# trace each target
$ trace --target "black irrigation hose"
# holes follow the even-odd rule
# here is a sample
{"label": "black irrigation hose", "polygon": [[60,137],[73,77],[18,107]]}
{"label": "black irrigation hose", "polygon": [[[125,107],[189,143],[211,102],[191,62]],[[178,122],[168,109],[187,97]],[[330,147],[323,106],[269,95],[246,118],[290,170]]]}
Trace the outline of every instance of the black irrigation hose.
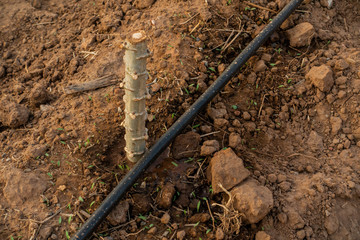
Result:
{"label": "black irrigation hose", "polygon": [[252,40],[248,46],[244,49],[230,65],[218,78],[178,120],[167,131],[134,166],[90,217],[82,226],[77,233],[73,236],[72,240],[84,240],[90,237],[96,228],[117,204],[126,192],[132,186],[143,171],[149,166],[151,162],[157,158],[160,154],[174,139],[192,120],[216,95],[229,81],[247,61],[271,35],[289,16],[304,0],[292,0],[264,29],[256,38]]}

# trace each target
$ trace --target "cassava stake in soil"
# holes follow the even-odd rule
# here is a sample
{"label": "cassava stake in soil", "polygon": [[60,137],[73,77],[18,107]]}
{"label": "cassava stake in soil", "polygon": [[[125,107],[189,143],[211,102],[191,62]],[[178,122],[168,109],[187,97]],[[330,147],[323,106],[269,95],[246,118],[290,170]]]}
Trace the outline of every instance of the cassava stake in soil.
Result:
{"label": "cassava stake in soil", "polygon": [[145,102],[148,95],[149,97],[146,87],[146,81],[148,78],[148,74],[146,70],[146,60],[150,55],[149,51],[146,44],[146,35],[144,31],[138,31],[131,34],[124,44],[125,52],[124,58],[125,66],[125,74],[124,85],[125,93],[124,97],[125,107],[125,119],[123,123],[126,130],[125,138],[126,142],[125,150],[130,161],[135,162],[139,160],[145,152],[146,148],[147,130],[145,127],[146,112],[145,107]]}

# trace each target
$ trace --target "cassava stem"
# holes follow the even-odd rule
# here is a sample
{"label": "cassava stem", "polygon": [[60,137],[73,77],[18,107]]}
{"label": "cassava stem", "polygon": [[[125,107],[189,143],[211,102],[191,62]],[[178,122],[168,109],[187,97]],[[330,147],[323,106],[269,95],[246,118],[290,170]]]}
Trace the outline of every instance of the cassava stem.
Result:
{"label": "cassava stem", "polygon": [[147,113],[145,107],[145,102],[149,95],[146,88],[146,81],[148,78],[148,74],[146,70],[146,60],[150,55],[149,51],[147,48],[146,41],[147,37],[144,31],[138,31],[131,34],[129,38],[125,42],[124,46],[125,50],[124,60],[125,64],[125,74],[124,85],[125,93],[124,97],[125,107],[125,119],[123,123],[126,130],[125,138],[126,142],[125,150],[127,154],[127,157],[130,161],[135,162],[139,160],[146,151],[146,139],[148,138],[147,131],[145,127],[145,122]]}

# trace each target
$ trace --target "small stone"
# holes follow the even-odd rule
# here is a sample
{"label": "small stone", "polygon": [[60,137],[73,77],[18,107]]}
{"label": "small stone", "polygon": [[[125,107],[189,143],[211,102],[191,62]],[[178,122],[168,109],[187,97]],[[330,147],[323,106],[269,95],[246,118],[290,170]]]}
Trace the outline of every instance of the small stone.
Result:
{"label": "small stone", "polygon": [[177,234],[177,238],[178,240],[182,240],[185,239],[186,233],[184,230],[180,230],[182,231],[178,231]]}
{"label": "small stone", "polygon": [[52,234],[50,238],[53,240],[59,239],[58,238],[56,234]]}
{"label": "small stone", "polygon": [[272,57],[272,55],[270,54],[264,53],[261,58],[263,60],[266,62],[270,62]]}
{"label": "small stone", "polygon": [[42,228],[39,232],[39,239],[47,239],[51,236],[53,229],[52,227],[46,227]]}
{"label": "small stone", "polygon": [[32,0],[31,3],[31,5],[35,8],[40,9],[42,5],[42,0]]}
{"label": "small stone", "polygon": [[302,229],[305,225],[305,223],[301,216],[296,211],[292,210],[287,213],[288,217],[289,225],[294,229]]}
{"label": "small stone", "polygon": [[335,82],[337,86],[338,85],[342,85],[346,83],[347,81],[347,77],[343,76],[336,78]]}
{"label": "small stone", "polygon": [[222,74],[226,68],[226,65],[222,63],[222,65],[221,63],[218,67],[218,70],[219,74]]}
{"label": "small stone", "polygon": [[255,180],[249,180],[236,187],[231,191],[234,200],[233,205],[236,210],[244,214],[244,221],[250,223],[250,224],[257,223],[265,217],[270,211],[273,207],[274,203],[272,192],[267,188],[259,185]]}
{"label": "small stone", "polygon": [[324,147],[323,146],[323,139],[317,132],[313,131],[311,131],[307,142],[308,145],[313,152],[322,151]]}
{"label": "small stone", "polygon": [[305,230],[301,230],[296,233],[297,238],[303,240],[306,236]]}
{"label": "small stone", "polygon": [[211,181],[214,193],[224,192],[219,185],[220,184],[227,190],[228,190],[240,183],[250,175],[249,170],[245,168],[243,164],[243,160],[236,155],[231,148],[227,148],[229,149],[222,150],[216,153],[210,161],[207,174],[208,174],[208,177]]}
{"label": "small stone", "polygon": [[268,177],[269,182],[274,183],[277,181],[277,176],[274,174],[269,174]]}
{"label": "small stone", "polygon": [[203,156],[208,156],[212,154],[220,149],[220,145],[218,141],[216,140],[206,140],[201,147],[201,151],[200,155]]}
{"label": "small stone", "polygon": [[164,214],[161,218],[161,223],[166,224],[168,224],[169,223],[171,218],[169,214],[168,213],[164,213]]}
{"label": "small stone", "polygon": [[233,126],[239,128],[242,126],[240,121],[238,119],[234,119],[234,121],[232,123]]}
{"label": "small stone", "polygon": [[339,70],[341,71],[346,69],[349,68],[349,64],[343,59],[340,59],[335,62],[335,66],[334,68],[335,70]]}
{"label": "small stone", "polygon": [[151,7],[154,4],[155,0],[142,0],[140,1],[135,1],[134,6],[139,9],[143,9]]}
{"label": "small stone", "polygon": [[346,139],[344,143],[344,147],[345,149],[349,149],[351,145],[351,141],[348,139]]}
{"label": "small stone", "polygon": [[214,126],[220,128],[228,125],[229,124],[228,120],[227,120],[223,118],[218,118],[214,120]]}
{"label": "small stone", "polygon": [[225,237],[225,235],[223,231],[220,227],[218,227],[215,234],[215,239],[218,240],[223,240]]}
{"label": "small stone", "polygon": [[338,230],[339,226],[339,222],[338,218],[334,215],[331,215],[325,218],[325,222],[324,225],[329,235],[331,235],[333,234]]}
{"label": "small stone", "polygon": [[332,70],[327,66],[326,65],[322,65],[318,67],[312,67],[305,77],[310,83],[318,88],[323,92],[329,92],[331,89],[334,83]]}
{"label": "small stone", "polygon": [[279,215],[278,213],[278,217],[277,215],[279,222],[281,222],[282,224],[286,224],[288,219],[287,215],[284,213],[280,213]]}
{"label": "small stone", "polygon": [[314,168],[313,170],[312,166],[308,165],[309,166],[305,166],[307,167],[305,168],[308,173],[313,173],[314,172]]}
{"label": "small stone", "polygon": [[342,119],[338,117],[331,117],[330,120],[331,128],[331,132],[333,135],[337,135],[342,126]]}
{"label": "small stone", "polygon": [[309,240],[310,238],[313,234],[313,229],[309,226],[305,226],[304,231],[305,229],[306,236]]}
{"label": "small stone", "polygon": [[339,99],[343,99],[346,95],[347,94],[346,91],[342,90],[341,89],[338,93],[338,97]]}
{"label": "small stone", "polygon": [[32,145],[28,146],[24,154],[25,158],[30,159],[35,159],[39,157],[44,155],[46,153],[47,147],[46,145],[40,144],[38,145]]}
{"label": "small stone", "polygon": [[229,136],[229,146],[235,149],[241,145],[241,139],[240,134],[236,133],[231,133]]}
{"label": "small stone", "polygon": [[290,190],[291,186],[291,183],[286,181],[285,181],[281,183],[280,182],[279,186],[281,190],[285,191],[285,192]]}
{"label": "small stone", "polygon": [[210,117],[211,118],[214,120],[218,118],[225,118],[223,117],[227,114],[227,110],[223,108],[217,109],[210,107],[208,108],[207,109],[207,113]]}
{"label": "small stone", "polygon": [[352,189],[355,187],[355,183],[352,181],[348,181],[347,183],[349,188]]}
{"label": "small stone", "polygon": [[94,35],[91,36],[87,38],[83,38],[82,42],[80,46],[81,49],[84,50],[90,50],[90,49],[94,44],[96,40],[96,36]]}
{"label": "small stone", "polygon": [[247,121],[251,120],[251,115],[247,112],[243,112],[243,119]]}
{"label": "small stone", "polygon": [[0,66],[0,78],[4,77],[6,73],[6,69],[2,66]]}
{"label": "small stone", "polygon": [[160,84],[156,82],[157,83],[153,83],[151,86],[151,91],[154,93],[160,90],[161,86]]}
{"label": "small stone", "polygon": [[107,219],[110,223],[111,224],[115,226],[126,222],[129,208],[130,207],[128,201],[122,201],[113,209],[107,217]]}
{"label": "small stone", "polygon": [[27,123],[28,120],[30,115],[30,111],[23,105],[8,101],[9,100],[2,100],[4,101],[0,101],[0,122],[5,126],[12,128],[16,128]]}
{"label": "small stone", "polygon": [[262,72],[266,70],[267,68],[267,67],[264,60],[260,60],[255,64],[254,71],[257,72]]}
{"label": "small stone", "polygon": [[280,173],[277,177],[278,184],[279,183],[280,183],[284,181],[286,181],[287,177],[285,175],[281,174]]}
{"label": "small stone", "polygon": [[32,106],[37,107],[41,104],[42,104],[46,103],[49,99],[49,94],[47,90],[46,89],[45,85],[44,85],[40,83],[34,86],[29,95],[30,103]]}
{"label": "small stone", "polygon": [[210,220],[211,216],[207,213],[200,213],[193,215],[188,221],[191,223],[195,223],[199,222],[204,223]]}
{"label": "small stone", "polygon": [[265,231],[260,231],[258,232],[257,232],[255,236],[255,240],[271,240],[270,234],[269,236]]}
{"label": "small stone", "polygon": [[166,183],[165,185],[159,193],[157,198],[159,206],[165,209],[167,209],[171,206],[174,194],[176,193],[175,186],[171,183]]}
{"label": "small stone", "polygon": [[206,133],[210,133],[212,130],[211,126],[207,125],[204,125],[200,126],[200,128],[201,132]]}
{"label": "small stone", "polygon": [[286,31],[286,33],[290,41],[290,45],[293,47],[301,47],[310,45],[311,42],[315,34],[315,30],[312,24],[311,24],[307,22],[303,22],[290,29]]}

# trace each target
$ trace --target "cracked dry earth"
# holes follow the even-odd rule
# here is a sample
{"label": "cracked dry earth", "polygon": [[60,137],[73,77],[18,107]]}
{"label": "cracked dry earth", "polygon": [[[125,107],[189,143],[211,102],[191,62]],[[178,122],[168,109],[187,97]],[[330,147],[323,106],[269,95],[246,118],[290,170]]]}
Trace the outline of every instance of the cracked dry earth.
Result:
{"label": "cracked dry earth", "polygon": [[[360,17],[360,3],[356,0],[330,1],[306,0],[281,26],[213,100],[174,141],[148,169],[95,232],[92,239],[254,239],[258,240],[279,239],[360,239]],[[120,46],[130,32],[142,29],[148,34],[148,46],[153,54],[148,60],[149,86],[152,97],[147,103],[149,138],[149,148],[215,80],[239,53],[289,1],[285,0],[219,0],[143,0],[76,0],[1,0],[0,8],[0,239],[68,239],[94,211],[133,165],[125,159],[124,129],[120,125],[124,117],[123,90],[118,86],[124,77],[123,50]],[[110,86],[75,94],[68,91],[70,85],[81,84],[98,78],[109,80]]]}

